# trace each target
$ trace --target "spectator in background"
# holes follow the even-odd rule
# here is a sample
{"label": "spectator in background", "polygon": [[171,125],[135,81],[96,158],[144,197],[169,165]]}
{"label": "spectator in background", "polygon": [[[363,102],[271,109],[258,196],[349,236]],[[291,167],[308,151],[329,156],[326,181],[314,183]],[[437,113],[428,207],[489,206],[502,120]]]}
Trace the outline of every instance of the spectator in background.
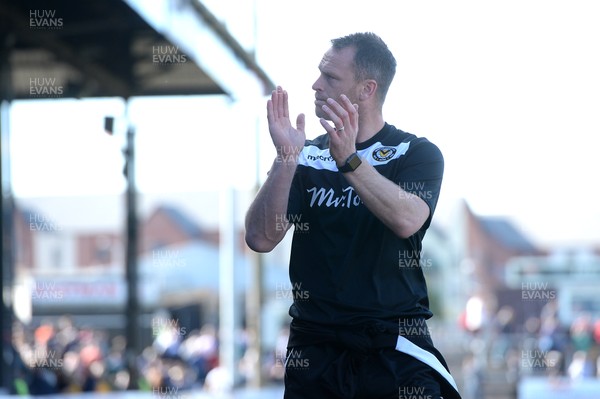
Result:
{"label": "spectator in background", "polygon": [[570,327],[570,333],[573,355],[567,370],[569,376],[573,379],[587,378],[592,377],[595,373],[594,371],[595,363],[592,359],[592,354],[594,347],[594,333],[591,315],[585,312],[578,315],[573,321]]}
{"label": "spectator in background", "polygon": [[587,313],[582,313],[575,318],[572,323],[570,329],[570,334],[574,352],[580,351],[585,353],[589,352],[593,344],[593,333],[591,316]]}
{"label": "spectator in background", "polygon": [[[16,353],[15,370],[16,381],[12,392],[27,395],[42,395],[72,392],[102,392],[124,390],[129,386],[129,374],[126,367],[124,355],[126,344],[124,336],[116,336],[109,341],[109,336],[103,331],[76,327],[68,317],[63,317],[55,322],[45,321],[35,328],[29,329],[20,323],[15,323],[13,330],[13,345]],[[188,334],[178,334],[178,339],[173,340],[173,331],[168,331],[167,337],[156,337],[158,342],[145,349],[138,359],[138,364],[141,378],[138,382],[142,390],[165,389],[174,389],[181,391],[202,386],[208,373],[218,365],[218,345],[216,331],[213,325],[206,325],[199,331]],[[216,372],[214,384],[219,380]]]}

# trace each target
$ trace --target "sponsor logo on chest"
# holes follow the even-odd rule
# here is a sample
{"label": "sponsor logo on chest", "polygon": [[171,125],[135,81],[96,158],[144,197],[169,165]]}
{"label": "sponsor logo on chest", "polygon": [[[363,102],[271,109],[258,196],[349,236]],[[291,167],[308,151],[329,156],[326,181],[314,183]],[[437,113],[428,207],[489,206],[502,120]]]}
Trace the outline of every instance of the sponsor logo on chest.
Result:
{"label": "sponsor logo on chest", "polygon": [[306,190],[311,195],[309,205],[311,208],[316,206],[321,207],[347,208],[359,206],[362,202],[352,186],[349,186],[342,189],[341,192],[337,192],[332,188],[327,189],[323,188],[313,187]]}

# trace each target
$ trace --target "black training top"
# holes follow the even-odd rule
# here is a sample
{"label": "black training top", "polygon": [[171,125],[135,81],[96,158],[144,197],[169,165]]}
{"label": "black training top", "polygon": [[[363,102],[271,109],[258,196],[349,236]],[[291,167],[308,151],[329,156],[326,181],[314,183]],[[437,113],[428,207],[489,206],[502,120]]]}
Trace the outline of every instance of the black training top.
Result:
{"label": "black training top", "polygon": [[430,216],[419,231],[407,239],[400,238],[371,213],[337,167],[330,154],[327,134],[306,141],[292,185],[288,207],[288,221],[295,225],[293,238],[289,272],[292,285],[294,302],[290,309],[290,315],[294,318],[315,323],[344,326],[375,320],[382,320],[397,323],[401,317],[431,317],[426,285],[420,261],[421,243],[435,210],[443,175],[444,159],[437,146],[427,140],[402,131],[386,123],[382,130],[366,142],[357,144],[357,151],[362,160],[374,166],[378,172],[407,191],[422,198],[430,207]]}

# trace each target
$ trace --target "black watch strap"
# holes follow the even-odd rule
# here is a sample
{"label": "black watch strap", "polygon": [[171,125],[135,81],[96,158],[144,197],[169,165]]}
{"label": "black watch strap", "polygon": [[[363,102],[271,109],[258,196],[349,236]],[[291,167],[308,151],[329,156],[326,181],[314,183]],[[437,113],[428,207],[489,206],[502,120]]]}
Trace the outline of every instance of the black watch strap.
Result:
{"label": "black watch strap", "polygon": [[357,169],[358,167],[362,162],[361,158],[360,158],[356,152],[349,156],[341,167],[338,167],[338,170],[343,173],[351,172]]}

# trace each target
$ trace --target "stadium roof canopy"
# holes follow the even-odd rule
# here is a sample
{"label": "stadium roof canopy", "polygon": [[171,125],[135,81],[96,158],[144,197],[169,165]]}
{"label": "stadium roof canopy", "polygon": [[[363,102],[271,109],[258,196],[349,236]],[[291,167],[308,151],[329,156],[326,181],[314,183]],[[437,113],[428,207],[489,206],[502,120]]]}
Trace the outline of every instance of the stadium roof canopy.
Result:
{"label": "stadium roof canopy", "polygon": [[226,94],[234,98],[269,93],[274,85],[264,71],[258,66],[250,52],[245,50],[218,19],[199,0],[108,0],[96,1],[44,0],[3,0],[0,4],[0,60],[1,82],[0,99],[78,98],[93,97],[124,97],[166,95],[195,95]]}

